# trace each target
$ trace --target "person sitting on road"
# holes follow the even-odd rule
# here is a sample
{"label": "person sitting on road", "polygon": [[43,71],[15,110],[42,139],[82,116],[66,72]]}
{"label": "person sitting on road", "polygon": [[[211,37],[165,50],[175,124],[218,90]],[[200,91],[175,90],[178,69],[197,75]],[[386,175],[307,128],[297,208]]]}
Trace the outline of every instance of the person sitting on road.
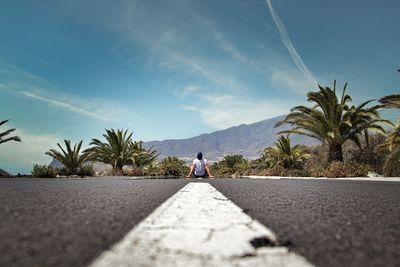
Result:
{"label": "person sitting on road", "polygon": [[207,165],[207,160],[203,158],[203,156],[202,152],[198,152],[196,160],[195,158],[192,165],[191,165],[189,174],[185,177],[188,178],[190,178],[192,174],[197,178],[205,178],[208,176],[209,178],[213,178],[215,177],[211,175],[208,164]]}

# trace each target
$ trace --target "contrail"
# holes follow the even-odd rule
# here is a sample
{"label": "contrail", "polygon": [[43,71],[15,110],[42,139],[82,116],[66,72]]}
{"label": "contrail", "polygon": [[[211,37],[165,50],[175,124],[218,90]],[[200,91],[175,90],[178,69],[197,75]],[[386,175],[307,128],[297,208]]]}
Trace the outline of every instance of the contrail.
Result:
{"label": "contrail", "polygon": [[298,68],[311,83],[317,87],[317,82],[314,76],[313,75],[304,63],[300,56],[297,52],[292,43],[287,32],[283,22],[281,20],[273,8],[271,2],[271,0],[266,0],[266,2],[269,8],[271,14],[280,34],[281,39],[283,43],[289,51],[290,54],[293,60]]}

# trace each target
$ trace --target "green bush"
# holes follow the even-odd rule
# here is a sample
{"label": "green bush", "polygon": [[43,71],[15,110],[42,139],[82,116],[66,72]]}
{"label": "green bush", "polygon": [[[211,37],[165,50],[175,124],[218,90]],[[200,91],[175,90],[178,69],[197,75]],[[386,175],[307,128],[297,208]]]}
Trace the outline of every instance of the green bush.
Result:
{"label": "green bush", "polygon": [[156,164],[152,163],[143,168],[143,171],[144,175],[149,176],[159,176],[163,174],[161,174],[161,170],[160,167]]}
{"label": "green bush", "polygon": [[383,167],[383,174],[388,177],[399,177],[400,175],[400,146],[398,145],[388,156],[385,163]]}
{"label": "green bush", "polygon": [[212,166],[212,173],[214,173],[214,177],[216,175],[223,177],[228,177],[234,174],[237,178],[241,175],[246,174],[249,172],[250,166],[249,162],[241,155],[226,155],[221,161],[217,163]]}
{"label": "green bush", "polygon": [[55,169],[57,170],[57,174],[64,176],[74,176],[74,175],[82,177],[90,176],[94,176],[95,174],[95,173],[92,166],[88,164],[86,165],[81,166],[83,167],[79,167],[75,173],[72,173],[70,169],[64,168],[66,167],[59,169]]}
{"label": "green bush", "polygon": [[357,162],[357,163],[369,165],[373,167],[373,171],[378,173],[382,173],[384,164],[386,159],[390,153],[388,147],[384,145],[386,140],[386,136],[382,134],[375,134],[370,136],[369,135],[369,140],[368,145],[364,140],[361,144],[363,149],[361,149],[352,143],[348,143],[346,147],[344,147],[344,153],[345,161]]}
{"label": "green bush", "polygon": [[179,158],[172,156],[168,156],[161,161],[159,165],[161,172],[162,175],[171,176],[182,176],[186,175],[189,171],[189,167],[187,166],[186,165],[184,161],[179,159]]}
{"label": "green bush", "polygon": [[36,164],[33,166],[32,175],[33,177],[40,178],[54,178],[57,176],[58,172],[56,169],[50,166],[44,165],[40,165]]}
{"label": "green bush", "polygon": [[90,165],[83,165],[82,167],[78,169],[77,175],[80,176],[84,177],[87,176],[94,176],[95,174],[95,173],[92,166]]}

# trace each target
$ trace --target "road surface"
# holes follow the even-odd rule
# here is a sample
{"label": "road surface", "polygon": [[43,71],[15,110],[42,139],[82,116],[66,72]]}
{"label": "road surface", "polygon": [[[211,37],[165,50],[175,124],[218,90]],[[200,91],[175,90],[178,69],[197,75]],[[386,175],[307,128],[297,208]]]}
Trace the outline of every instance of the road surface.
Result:
{"label": "road surface", "polygon": [[140,180],[121,177],[117,178],[99,178],[73,179],[0,179],[0,266],[88,266],[105,251],[109,249],[155,210],[159,206],[190,182],[209,183],[221,193],[240,207],[250,216],[275,232],[279,246],[286,246],[291,251],[303,256],[311,263],[317,266],[400,266],[400,183],[390,182],[311,180],[264,180],[242,179],[186,180],[158,179],[154,180]]}

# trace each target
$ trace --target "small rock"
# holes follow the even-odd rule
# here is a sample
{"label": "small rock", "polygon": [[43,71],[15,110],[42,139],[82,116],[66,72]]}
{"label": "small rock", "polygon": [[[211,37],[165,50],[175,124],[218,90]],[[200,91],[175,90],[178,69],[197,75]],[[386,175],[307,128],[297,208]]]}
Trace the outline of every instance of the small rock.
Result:
{"label": "small rock", "polygon": [[370,178],[381,177],[383,177],[383,175],[381,175],[375,172],[368,172],[367,176]]}

